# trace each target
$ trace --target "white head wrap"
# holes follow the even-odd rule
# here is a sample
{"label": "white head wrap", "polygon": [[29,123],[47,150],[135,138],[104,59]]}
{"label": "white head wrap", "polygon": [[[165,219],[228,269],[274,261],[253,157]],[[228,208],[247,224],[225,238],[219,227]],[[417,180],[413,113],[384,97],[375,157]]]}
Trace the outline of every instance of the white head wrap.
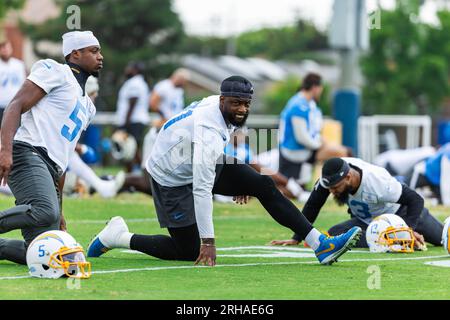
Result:
{"label": "white head wrap", "polygon": [[91,46],[100,46],[99,42],[96,38],[91,31],[74,31],[66,33],[62,36],[63,40],[63,53],[64,57],[70,54],[73,50],[77,50]]}

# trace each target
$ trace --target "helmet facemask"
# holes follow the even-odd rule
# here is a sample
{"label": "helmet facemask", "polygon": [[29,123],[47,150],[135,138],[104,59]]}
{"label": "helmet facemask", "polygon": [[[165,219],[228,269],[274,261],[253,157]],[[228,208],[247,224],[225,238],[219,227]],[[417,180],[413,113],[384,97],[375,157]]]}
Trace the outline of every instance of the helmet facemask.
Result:
{"label": "helmet facemask", "polygon": [[90,278],[91,274],[91,264],[86,261],[84,253],[83,248],[78,246],[79,247],[69,248],[64,246],[57,251],[51,255],[49,262],[49,267],[56,269],[62,269],[67,277],[85,279]]}
{"label": "helmet facemask", "polygon": [[401,227],[395,228],[391,226],[384,231],[380,233],[379,238],[379,244],[385,246],[389,248],[391,252],[395,252],[410,253],[414,252],[414,241],[415,239],[411,228],[407,227]]}

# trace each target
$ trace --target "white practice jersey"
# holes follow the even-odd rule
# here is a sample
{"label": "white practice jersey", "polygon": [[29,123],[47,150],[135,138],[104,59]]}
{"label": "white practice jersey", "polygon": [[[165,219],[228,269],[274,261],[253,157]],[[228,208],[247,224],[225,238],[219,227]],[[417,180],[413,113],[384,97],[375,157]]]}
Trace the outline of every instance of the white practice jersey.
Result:
{"label": "white practice jersey", "polygon": [[216,164],[222,159],[223,152],[230,139],[230,134],[234,128],[227,125],[219,108],[219,96],[210,96],[191,106],[179,114],[169,119],[161,129],[158,135],[146,165],[146,169],[158,184],[168,187],[174,187],[192,184],[196,216],[199,233],[202,238],[214,238],[212,219],[212,189],[214,184]]}
{"label": "white practice jersey", "polygon": [[175,87],[170,79],[166,79],[159,82],[154,87],[153,91],[160,96],[160,101],[159,110],[162,114],[165,119],[168,119],[182,111],[184,107],[184,90],[181,88]]}
{"label": "white practice jersey", "polygon": [[397,202],[402,194],[402,185],[383,168],[371,164],[357,158],[342,158],[350,164],[362,170],[362,178],[360,186],[354,195],[349,194],[348,205],[354,215],[359,219],[368,224],[372,221],[372,219],[379,215],[388,213],[393,214],[401,207]]}
{"label": "white practice jersey", "polygon": [[0,59],[0,108],[4,108],[8,105],[20,88],[25,80],[26,74],[24,63],[20,60],[14,58],[10,58],[7,63]]}
{"label": "white practice jersey", "polygon": [[133,98],[137,98],[137,101],[130,118],[131,123],[136,123],[149,124],[150,119],[149,112],[149,88],[142,75],[137,75],[125,81],[125,82],[119,91],[116,116],[118,125],[121,126],[125,124],[127,115],[129,108],[129,99]]}
{"label": "white practice jersey", "polygon": [[36,62],[33,66],[28,79],[44,90],[47,94],[34,106],[21,116],[21,124],[13,140],[23,141],[35,146],[46,148],[49,156],[64,172],[67,167],[69,157],[74,150],[82,131],[86,129],[95,114],[95,107],[88,95],[83,96],[83,91],[68,65],[60,64],[53,60],[47,59]]}

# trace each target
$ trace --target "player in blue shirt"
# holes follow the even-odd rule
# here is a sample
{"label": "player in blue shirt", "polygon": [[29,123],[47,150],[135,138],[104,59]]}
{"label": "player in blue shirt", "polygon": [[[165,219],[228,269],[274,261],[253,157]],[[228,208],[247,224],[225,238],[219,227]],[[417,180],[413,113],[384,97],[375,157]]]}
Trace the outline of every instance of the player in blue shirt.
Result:
{"label": "player in blue shirt", "polygon": [[437,150],[437,152],[423,161],[415,165],[413,170],[410,174],[406,176],[405,181],[412,189],[429,186],[440,202],[446,206],[450,206],[450,150],[450,143],[447,143]]}
{"label": "player in blue shirt", "polygon": [[280,137],[280,153],[279,172],[289,178],[297,179],[301,185],[309,182],[312,165],[317,161],[324,161],[333,157],[340,157],[351,156],[351,151],[345,147],[337,145],[332,145],[324,143],[321,136],[323,121],[322,113],[316,102],[319,100],[323,90],[322,80],[320,75],[313,73],[308,73],[304,79],[299,92],[294,95],[288,102],[280,116],[280,123],[279,127]]}

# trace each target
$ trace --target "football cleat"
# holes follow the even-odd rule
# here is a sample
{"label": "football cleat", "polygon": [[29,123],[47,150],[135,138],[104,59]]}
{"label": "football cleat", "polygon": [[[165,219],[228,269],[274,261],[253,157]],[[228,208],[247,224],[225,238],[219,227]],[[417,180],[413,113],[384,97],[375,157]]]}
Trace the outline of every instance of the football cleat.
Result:
{"label": "football cleat", "polygon": [[362,229],[359,227],[354,227],[345,233],[338,236],[330,237],[323,234],[319,237],[320,245],[315,252],[316,256],[321,264],[327,265],[331,265],[332,263],[336,262],[339,257],[356,245],[362,233]]}
{"label": "football cleat", "polygon": [[444,222],[444,226],[442,236],[442,244],[447,253],[450,254],[450,217],[448,217]]}
{"label": "football cleat", "polygon": [[120,237],[125,233],[129,232],[128,227],[122,217],[117,216],[110,219],[110,220],[104,228],[91,242],[87,250],[87,257],[98,257],[110,250],[114,248],[123,247],[120,243]]}

